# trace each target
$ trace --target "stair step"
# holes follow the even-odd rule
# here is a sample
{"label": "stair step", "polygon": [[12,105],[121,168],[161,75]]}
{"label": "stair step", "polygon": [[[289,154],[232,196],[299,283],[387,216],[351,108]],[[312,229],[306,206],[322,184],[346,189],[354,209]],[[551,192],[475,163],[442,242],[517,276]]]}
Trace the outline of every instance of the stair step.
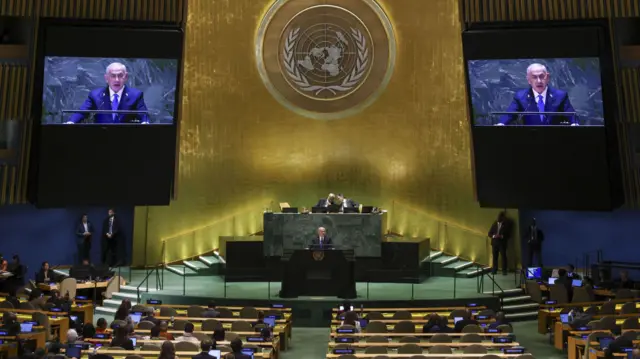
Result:
{"label": "stair step", "polygon": [[[523,293],[523,290],[520,288],[516,288],[512,289],[506,289],[502,292],[505,297],[507,296],[511,296],[516,295]],[[483,294],[488,295],[492,295],[492,291],[484,291]],[[497,294],[501,291],[497,290],[496,289],[496,294]]]}
{"label": "stair step", "polygon": [[118,308],[106,307],[101,307],[103,306],[99,307],[96,307],[95,312],[96,315],[102,314],[107,315],[115,315],[116,312]]}
{"label": "stair step", "polygon": [[195,261],[183,261],[183,263],[186,267],[195,271],[200,271],[209,269],[209,266],[201,261],[197,260],[193,260]]}
{"label": "stair step", "polygon": [[530,303],[519,304],[509,305],[503,305],[501,309],[506,312],[512,312],[517,311],[537,309],[539,308],[539,304],[534,302]]}
{"label": "stair step", "polygon": [[443,255],[443,251],[431,250],[429,256],[426,258],[431,261],[432,261],[437,258]]}
{"label": "stair step", "polygon": [[197,272],[188,267],[187,267],[183,265],[170,265],[165,268],[169,271],[172,272],[181,276],[185,275],[188,276],[192,276],[197,275]]}
{"label": "stair step", "polygon": [[457,272],[468,268],[472,266],[473,266],[473,262],[463,260],[459,260],[457,261],[452,263],[444,266],[444,268],[451,269],[452,269]]}
{"label": "stair step", "polygon": [[[137,288],[136,286],[122,285],[120,287],[120,292],[124,292],[137,293]],[[151,292],[151,289],[150,290]]]}
{"label": "stair step", "polygon": [[505,317],[510,320],[514,321],[515,320],[523,320],[527,319],[528,320],[537,318],[539,312],[535,311],[526,311],[528,312],[509,313],[505,313]]}
{"label": "stair step", "polygon": [[[123,300],[117,299],[106,299],[104,300],[103,301],[103,307],[113,308],[117,308],[121,305],[122,301]],[[132,301],[132,305],[136,305],[133,303]]]}
{"label": "stair step", "polygon": [[458,277],[469,278],[471,278],[479,276],[483,273],[490,271],[490,267],[483,267],[471,266],[461,271],[458,271],[457,274]]}
{"label": "stair step", "polygon": [[524,301],[531,301],[531,296],[527,295],[523,295],[521,296],[517,296],[505,297],[502,299],[503,303],[512,303]]}
{"label": "stair step", "polygon": [[454,262],[458,260],[458,257],[456,256],[440,255],[435,259],[431,262],[440,264],[444,266]]}
{"label": "stair step", "polygon": [[212,256],[200,256],[199,255],[198,260],[202,262],[208,266],[211,266],[216,264],[221,263],[220,258],[216,256],[210,255]]}
{"label": "stair step", "polygon": [[133,301],[137,301],[137,294],[133,293],[121,292],[114,292],[113,294],[112,292],[112,297],[118,300],[128,299],[133,302]]}

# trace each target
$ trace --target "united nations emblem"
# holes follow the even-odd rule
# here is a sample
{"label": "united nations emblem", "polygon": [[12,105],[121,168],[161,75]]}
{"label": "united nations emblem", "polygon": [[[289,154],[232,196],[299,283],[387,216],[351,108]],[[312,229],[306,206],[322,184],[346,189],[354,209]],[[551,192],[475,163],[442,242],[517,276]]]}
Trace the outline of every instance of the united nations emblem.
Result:
{"label": "united nations emblem", "polygon": [[322,261],[324,258],[324,252],[322,251],[314,251],[312,254],[313,259],[316,261]]}
{"label": "united nations emblem", "polygon": [[390,21],[378,3],[374,0],[276,0],[263,19],[256,41],[256,52],[258,68],[264,82],[274,97],[289,108],[306,116],[319,119],[333,119],[348,116],[371,104],[384,89],[391,76],[395,59],[395,39]]}

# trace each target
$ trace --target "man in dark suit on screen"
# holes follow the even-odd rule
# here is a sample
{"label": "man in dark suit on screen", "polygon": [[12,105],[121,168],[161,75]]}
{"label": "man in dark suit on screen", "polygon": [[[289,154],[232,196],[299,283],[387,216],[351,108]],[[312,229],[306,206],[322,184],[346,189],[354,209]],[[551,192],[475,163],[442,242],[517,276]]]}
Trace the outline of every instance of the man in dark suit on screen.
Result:
{"label": "man in dark suit on screen", "polygon": [[[539,112],[540,114],[530,114],[522,116],[523,125],[534,126],[561,125],[569,125],[574,126],[578,125],[576,116],[573,113],[564,115],[552,114],[545,115],[544,112],[576,112],[572,106],[567,92],[562,90],[553,88],[548,85],[550,79],[550,75],[545,66],[541,64],[535,63],[529,66],[527,70],[527,78],[530,88],[521,90],[516,93],[511,103],[505,112]],[[501,116],[498,126],[513,124],[520,116],[514,114]]]}
{"label": "man in dark suit on screen", "polygon": [[[142,91],[125,85],[128,79],[128,74],[125,65],[116,62],[109,65],[104,76],[107,86],[93,90],[89,93],[88,97],[81,106],[79,110],[124,110],[147,111],[147,109]],[[99,113],[95,115],[95,123],[106,124],[129,123],[137,123],[146,124],[150,122],[147,113],[139,114],[123,114]],[[74,113],[66,123],[73,124],[81,122],[91,115],[91,113]]]}
{"label": "man in dark suit on screen", "polygon": [[492,269],[492,273],[496,275],[498,268],[498,257],[502,256],[502,267],[503,275],[507,275],[507,245],[511,235],[513,225],[510,219],[507,218],[505,212],[500,212],[496,221],[492,225],[488,233],[488,236],[491,240],[493,262]]}
{"label": "man in dark suit on screen", "polygon": [[317,235],[312,241],[312,245],[311,247],[315,249],[328,249],[333,247],[332,239],[328,236],[326,234],[326,229],[323,227],[319,227],[317,230]]}
{"label": "man in dark suit on screen", "polygon": [[114,209],[108,209],[108,217],[103,221],[102,234],[102,262],[112,267],[118,263],[118,258],[121,235],[120,231],[121,229],[120,222],[115,213]]}

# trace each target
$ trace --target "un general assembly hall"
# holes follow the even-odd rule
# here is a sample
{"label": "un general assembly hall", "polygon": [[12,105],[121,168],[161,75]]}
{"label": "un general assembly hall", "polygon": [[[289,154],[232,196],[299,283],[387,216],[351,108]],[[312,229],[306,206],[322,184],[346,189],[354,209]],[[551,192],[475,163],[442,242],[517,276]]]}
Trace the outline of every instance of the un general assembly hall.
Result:
{"label": "un general assembly hall", "polygon": [[464,359],[640,359],[640,0],[0,0],[0,359]]}

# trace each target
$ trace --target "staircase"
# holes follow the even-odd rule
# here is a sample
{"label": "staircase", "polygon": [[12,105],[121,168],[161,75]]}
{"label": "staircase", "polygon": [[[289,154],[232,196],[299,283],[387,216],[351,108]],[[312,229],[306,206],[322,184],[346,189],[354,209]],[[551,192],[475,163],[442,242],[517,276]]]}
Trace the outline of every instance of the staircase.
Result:
{"label": "staircase", "polygon": [[[103,302],[103,306],[96,307],[95,312],[95,316],[99,317],[102,316],[113,316],[124,299],[130,299],[132,306],[137,304],[137,288],[134,286],[122,285],[119,292],[114,292],[111,299],[105,299]],[[149,289],[149,292],[154,292],[156,289]],[[146,291],[146,288],[143,289]]]}
{"label": "staircase", "polygon": [[484,291],[483,294],[489,295],[493,295],[498,297],[502,297],[502,302],[501,309],[509,321],[516,321],[535,320],[538,315],[539,303],[534,302],[529,295],[526,294],[522,288],[508,289],[501,292],[496,288],[495,294],[490,291]]}
{"label": "staircase", "polygon": [[180,263],[165,266],[167,270],[180,276],[188,276],[213,275],[222,274],[225,266],[225,262],[223,258],[217,255],[214,254],[210,255],[199,256],[194,259],[181,261]]}
{"label": "staircase", "polygon": [[422,264],[428,266],[430,265],[432,270],[431,275],[434,276],[448,277],[469,278],[474,278],[490,270],[490,267],[480,267],[473,262],[462,259],[456,256],[447,255],[441,251],[432,250],[428,258]]}

